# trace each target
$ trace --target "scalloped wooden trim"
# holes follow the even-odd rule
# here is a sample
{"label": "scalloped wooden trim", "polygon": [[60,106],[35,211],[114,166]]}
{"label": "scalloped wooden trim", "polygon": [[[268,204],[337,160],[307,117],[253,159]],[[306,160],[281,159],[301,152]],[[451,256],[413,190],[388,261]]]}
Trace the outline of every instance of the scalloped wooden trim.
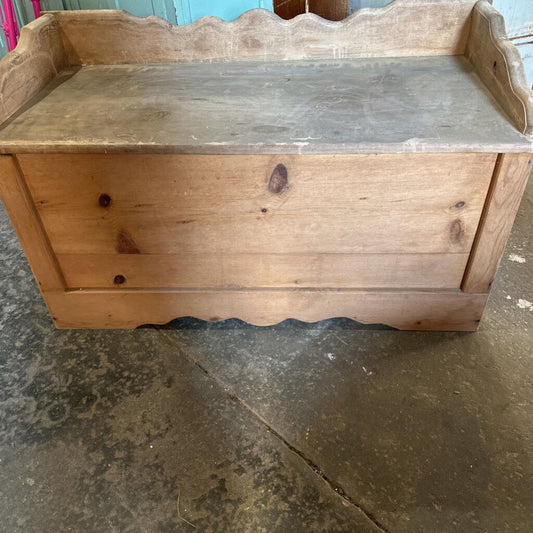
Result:
{"label": "scalloped wooden trim", "polygon": [[301,289],[297,290],[213,290],[169,291],[88,291],[48,292],[45,296],[56,325],[59,329],[131,329],[144,324],[165,324],[176,318],[188,316],[210,321],[238,318],[254,325],[263,326],[275,324],[290,318],[311,322],[337,317],[347,317],[364,324],[383,324],[406,330],[422,330],[469,331],[477,329],[487,298],[486,294],[470,294],[457,291],[446,291],[310,290]]}
{"label": "scalloped wooden trim", "polygon": [[226,60],[268,60],[335,59],[357,57],[416,56],[431,55],[461,55],[465,51],[470,23],[470,16],[475,0],[396,0],[385,8],[360,10],[343,21],[335,22],[325,20],[313,14],[305,14],[288,21],[282,19],[270,11],[260,9],[248,11],[235,21],[225,22],[215,17],[206,17],[188,26],[174,26],[157,17],[138,18],[123,11],[110,10],[53,12],[60,25],[70,64],[101,64]]}
{"label": "scalloped wooden trim", "polygon": [[16,49],[5,56],[0,62],[0,124],[16,112],[49,83],[63,69],[68,65],[66,55],[61,42],[58,23],[53,15],[48,14],[42,16],[22,29],[20,39]]}
{"label": "scalloped wooden trim", "polygon": [[528,84],[524,66],[520,52],[508,38],[506,31],[504,17],[486,0],[480,0],[474,7],[472,19],[472,27],[467,48],[467,56],[473,64],[479,76],[501,106],[521,132],[529,136],[533,135],[533,93]]}

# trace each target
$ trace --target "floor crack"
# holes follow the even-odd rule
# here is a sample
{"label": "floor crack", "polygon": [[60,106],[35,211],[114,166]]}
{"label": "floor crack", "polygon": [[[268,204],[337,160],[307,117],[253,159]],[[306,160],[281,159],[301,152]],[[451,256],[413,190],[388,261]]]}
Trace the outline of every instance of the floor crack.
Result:
{"label": "floor crack", "polygon": [[346,492],[341,485],[332,479],[315,463],[300,450],[293,445],[277,431],[259,414],[250,407],[233,392],[230,391],[230,387],[219,378],[211,373],[199,362],[188,354],[177,340],[173,338],[164,330],[158,327],[154,327],[169,343],[178,348],[181,355],[200,370],[213,381],[214,381],[223,392],[226,397],[243,409],[272,435],[301,460],[335,492],[339,496],[344,499],[347,503],[354,507],[364,514],[377,528],[384,533],[390,533],[388,529],[370,512],[365,509],[350,496]]}

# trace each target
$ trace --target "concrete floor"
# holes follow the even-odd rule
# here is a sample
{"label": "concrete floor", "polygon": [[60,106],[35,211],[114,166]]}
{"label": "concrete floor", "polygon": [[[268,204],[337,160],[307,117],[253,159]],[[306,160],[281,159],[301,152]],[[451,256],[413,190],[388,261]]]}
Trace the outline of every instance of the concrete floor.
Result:
{"label": "concrete floor", "polygon": [[479,333],[416,333],[365,329],[347,320],[332,320],[310,325],[289,321],[273,327],[256,328],[235,320],[212,325],[191,319],[176,321],[163,328],[146,327],[132,331],[55,331],[4,211],[0,207],[0,402],[0,531],[5,532],[277,532],[533,532],[533,288],[533,179],[521,208]]}

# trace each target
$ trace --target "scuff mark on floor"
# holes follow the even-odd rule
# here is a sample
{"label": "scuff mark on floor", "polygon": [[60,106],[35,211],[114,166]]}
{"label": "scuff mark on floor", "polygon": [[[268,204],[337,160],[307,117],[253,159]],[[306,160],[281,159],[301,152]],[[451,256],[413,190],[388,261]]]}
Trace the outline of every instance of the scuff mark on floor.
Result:
{"label": "scuff mark on floor", "polygon": [[522,309],[528,309],[531,311],[533,311],[533,303],[523,299],[519,299],[517,303],[517,306]]}
{"label": "scuff mark on floor", "polygon": [[526,259],[523,257],[518,255],[518,254],[513,253],[509,255],[509,260],[513,262],[516,262],[521,264],[526,263]]}

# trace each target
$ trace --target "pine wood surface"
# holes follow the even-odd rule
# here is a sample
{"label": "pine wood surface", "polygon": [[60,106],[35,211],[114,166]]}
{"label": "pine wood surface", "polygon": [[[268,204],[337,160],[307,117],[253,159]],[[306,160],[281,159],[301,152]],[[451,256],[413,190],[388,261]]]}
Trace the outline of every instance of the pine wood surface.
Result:
{"label": "pine wood surface", "polygon": [[65,288],[65,283],[34,203],[30,195],[25,181],[15,160],[12,156],[0,156],[0,196],[9,213],[14,228],[29,261],[34,274],[38,281],[41,290],[56,290]]}
{"label": "pine wood surface", "polygon": [[255,325],[263,326],[278,323],[289,317],[313,323],[327,318],[343,316],[367,324],[385,324],[399,329],[412,330],[469,331],[477,329],[487,297],[485,294],[470,294],[457,291],[389,291],[295,290],[242,290],[208,291],[85,291],[53,292],[46,295],[57,327],[63,329],[129,329],[147,323],[164,324],[177,317],[191,316],[210,321],[217,321],[235,317]]}
{"label": "pine wood surface", "polygon": [[368,153],[489,151],[494,152],[533,151],[533,144],[512,125],[464,58],[444,57],[416,57],[345,60],[313,62],[235,62],[102,66],[85,67],[62,76],[38,97],[31,107],[15,117],[0,130],[0,151],[16,153],[43,151],[53,152],[232,153]]}
{"label": "pine wood surface", "polygon": [[[437,55],[462,55],[465,50],[470,24],[470,16],[475,0],[397,0],[385,8],[360,10],[341,22],[327,21],[312,13],[299,16],[289,22],[266,10],[250,10],[233,22],[226,22],[214,17],[206,17],[188,26],[174,26],[157,17],[137,18],[123,11],[107,10],[83,11],[58,11],[53,13],[61,28],[65,48],[71,65],[256,59],[262,61],[270,59],[292,60]],[[150,34],[150,47],[138,36]]]}
{"label": "pine wood surface", "polygon": [[504,154],[499,159],[488,195],[469,265],[462,286],[463,291],[485,293],[489,291],[505,248],[528,178],[533,168],[533,154]]}
{"label": "pine wood surface", "polygon": [[[469,253],[484,203],[496,158],[496,154],[397,154],[393,155],[313,156],[188,156],[22,155],[18,158],[41,218],[57,254],[284,253]],[[287,188],[275,194],[269,188],[270,180],[279,163],[288,171]],[[103,194],[109,198],[109,205],[103,208],[99,199]]]}
{"label": "pine wood surface", "polygon": [[20,39],[15,50],[0,60],[0,124],[29,102],[32,98],[52,82],[61,71],[68,67],[68,62],[60,34],[58,22],[53,15],[46,14],[22,29]]}
{"label": "pine wood surface", "polygon": [[[134,289],[197,288],[313,288],[447,289],[459,288],[469,255],[465,253],[434,254],[397,254],[303,253],[202,253],[158,254],[58,254],[58,261],[69,289],[90,288],[104,288],[122,290]],[[120,283],[116,281],[118,275]]]}
{"label": "pine wood surface", "polygon": [[[309,13],[287,22],[266,11],[252,11],[231,24],[209,18],[180,29],[154,17],[139,19],[118,11],[51,13],[24,28],[18,49],[0,62],[0,154],[0,192],[56,325],[61,328],[131,328],[146,323],[164,323],[182,315],[214,320],[237,317],[262,326],[290,318],[312,321],[338,316],[405,329],[474,330],[478,324],[531,167],[533,100],[518,53],[506,37],[501,16],[484,0],[397,0],[383,10],[361,10],[343,22],[329,22]],[[152,46],[146,46],[138,35],[149,35]]]}
{"label": "pine wood surface", "polygon": [[528,81],[520,52],[508,38],[505,29],[505,22],[501,14],[497,12],[487,0],[480,0],[473,9],[472,26],[466,54],[474,65],[479,76],[493,94],[498,102],[520,130],[527,135],[533,135],[533,92]]}

